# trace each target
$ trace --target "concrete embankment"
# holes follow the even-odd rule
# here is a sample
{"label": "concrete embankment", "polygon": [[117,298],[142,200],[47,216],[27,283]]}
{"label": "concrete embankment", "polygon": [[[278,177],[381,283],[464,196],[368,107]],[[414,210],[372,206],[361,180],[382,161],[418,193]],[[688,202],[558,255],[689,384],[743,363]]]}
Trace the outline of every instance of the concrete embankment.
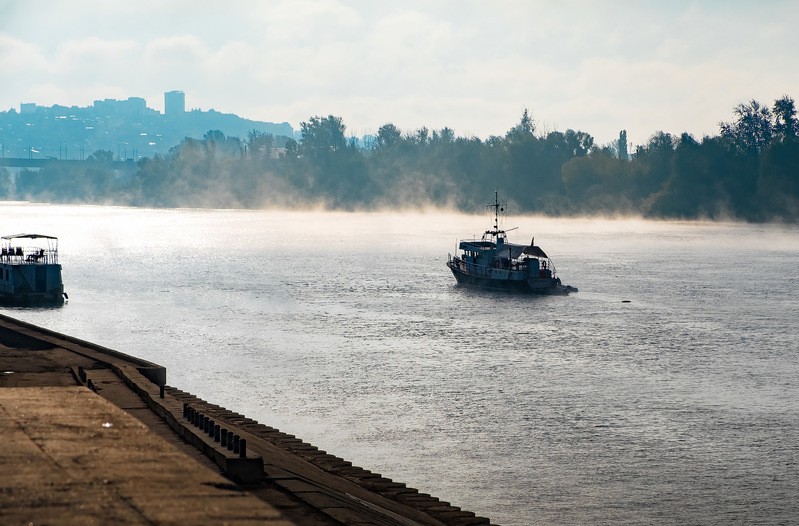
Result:
{"label": "concrete embankment", "polygon": [[0,461],[8,474],[0,480],[0,517],[2,524],[264,524],[479,525],[490,521],[320,450],[294,437],[167,385],[164,367],[93,344],[0,315],[0,416],[7,424],[6,448],[0,448]]}

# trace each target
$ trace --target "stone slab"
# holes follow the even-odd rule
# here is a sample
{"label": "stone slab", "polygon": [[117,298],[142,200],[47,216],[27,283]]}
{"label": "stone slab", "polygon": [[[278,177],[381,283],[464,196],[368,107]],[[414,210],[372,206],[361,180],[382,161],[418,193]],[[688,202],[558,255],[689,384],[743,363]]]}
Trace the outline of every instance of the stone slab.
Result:
{"label": "stone slab", "polygon": [[0,466],[15,466],[0,477],[0,507],[3,523],[116,524],[264,524],[285,526],[289,524],[274,507],[230,484],[229,480],[199,464],[151,432],[145,425],[98,395],[83,387],[0,388],[0,421],[5,432],[4,447],[0,449]]}

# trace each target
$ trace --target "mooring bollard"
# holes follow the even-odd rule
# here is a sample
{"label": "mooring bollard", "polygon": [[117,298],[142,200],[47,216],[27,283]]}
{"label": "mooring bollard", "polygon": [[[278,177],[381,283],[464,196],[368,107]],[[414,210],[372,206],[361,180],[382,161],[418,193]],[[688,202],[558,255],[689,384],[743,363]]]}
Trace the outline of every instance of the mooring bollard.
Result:
{"label": "mooring bollard", "polygon": [[188,403],[184,402],[183,405],[183,417],[186,418],[187,418],[188,414]]}
{"label": "mooring bollard", "polygon": [[240,445],[240,436],[238,435],[234,435],[233,449],[233,453],[235,454],[239,453]]}
{"label": "mooring bollard", "polygon": [[220,444],[223,448],[227,446],[228,435],[228,431],[225,427],[220,430]]}
{"label": "mooring bollard", "polygon": [[209,437],[213,438],[214,434],[215,422],[214,420],[209,420],[209,423],[207,433]]}
{"label": "mooring bollard", "polygon": [[227,449],[231,451],[234,449],[234,442],[236,439],[236,435],[233,435],[232,432],[229,432],[228,440]]}
{"label": "mooring bollard", "polygon": [[160,386],[159,395],[161,399],[163,399],[165,395],[165,390],[163,385]]}
{"label": "mooring bollard", "polygon": [[214,441],[216,442],[220,442],[220,427],[217,423],[214,427]]}
{"label": "mooring bollard", "polygon": [[204,416],[203,420],[203,424],[201,428],[204,433],[208,435],[208,431],[210,420],[209,416]]}
{"label": "mooring bollard", "polygon": [[241,438],[239,442],[239,457],[242,458],[246,458],[246,439],[242,438]]}

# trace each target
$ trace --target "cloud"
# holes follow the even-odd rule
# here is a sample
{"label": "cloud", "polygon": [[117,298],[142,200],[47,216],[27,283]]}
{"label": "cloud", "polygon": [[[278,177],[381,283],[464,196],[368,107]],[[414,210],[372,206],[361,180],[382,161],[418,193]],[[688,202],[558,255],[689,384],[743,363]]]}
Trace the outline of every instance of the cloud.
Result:
{"label": "cloud", "polygon": [[94,36],[85,38],[68,40],[59,46],[54,59],[62,69],[83,68],[95,68],[99,65],[127,60],[140,48],[134,39],[109,40]]}
{"label": "cloud", "polygon": [[250,44],[240,41],[235,41],[227,43],[204,59],[203,64],[205,68],[216,74],[224,75],[248,73],[255,67],[259,66],[260,56],[260,51]]}
{"label": "cloud", "polygon": [[147,42],[144,51],[144,60],[150,67],[167,68],[193,67],[198,63],[202,63],[210,54],[208,48],[201,39],[193,35],[180,35],[153,39]]}
{"label": "cloud", "polygon": [[70,93],[61,86],[51,83],[42,83],[29,86],[28,98],[20,102],[33,102],[45,100],[60,101],[65,101],[69,99]]}
{"label": "cloud", "polygon": [[341,2],[330,0],[296,0],[292,1],[261,2],[251,8],[252,24],[261,30],[260,38],[270,46],[286,47],[287,42],[292,44],[288,47],[318,47],[331,42],[357,38],[358,33],[363,30],[361,16],[357,10]]}
{"label": "cloud", "polygon": [[23,75],[27,72],[49,72],[52,68],[52,64],[47,60],[38,47],[32,44],[0,32],[0,70],[10,78],[16,75]]}
{"label": "cloud", "polygon": [[645,141],[654,131],[713,133],[719,120],[728,119],[733,105],[755,97],[767,104],[799,85],[799,70],[792,67],[799,37],[790,22],[799,16],[799,4],[780,0],[755,6],[723,2],[627,3],[619,7],[573,1],[508,0],[495,4],[463,0],[376,2],[361,0],[300,0],[201,2],[190,4],[152,0],[126,4],[101,0],[57,3],[30,0],[13,3],[0,22],[0,108],[15,106],[35,95],[37,104],[88,104],[93,98],[145,96],[150,106],[160,110],[164,90],[183,89],[189,106],[237,113],[248,118],[298,123],[313,115],[340,115],[350,130],[369,130],[391,121],[405,129],[453,127],[458,133],[502,134],[517,122],[525,106],[546,128],[575,128],[593,134],[601,144],[616,138],[620,129],[627,128],[633,142]]}

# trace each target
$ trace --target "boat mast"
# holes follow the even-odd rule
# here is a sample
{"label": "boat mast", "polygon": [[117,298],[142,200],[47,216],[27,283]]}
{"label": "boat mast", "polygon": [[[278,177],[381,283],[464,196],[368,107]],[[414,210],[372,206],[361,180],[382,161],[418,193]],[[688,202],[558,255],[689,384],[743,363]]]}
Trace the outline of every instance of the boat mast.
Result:
{"label": "boat mast", "polygon": [[498,191],[495,190],[495,200],[493,205],[495,214],[494,230],[498,232],[498,218],[499,204]]}
{"label": "boat mast", "polygon": [[505,203],[498,196],[498,191],[495,190],[495,199],[493,203],[489,203],[486,207],[490,209],[493,208],[495,218],[493,231],[487,231],[486,234],[498,237],[500,233],[505,233],[499,230],[498,223],[499,212],[501,211],[504,212],[506,207]]}

